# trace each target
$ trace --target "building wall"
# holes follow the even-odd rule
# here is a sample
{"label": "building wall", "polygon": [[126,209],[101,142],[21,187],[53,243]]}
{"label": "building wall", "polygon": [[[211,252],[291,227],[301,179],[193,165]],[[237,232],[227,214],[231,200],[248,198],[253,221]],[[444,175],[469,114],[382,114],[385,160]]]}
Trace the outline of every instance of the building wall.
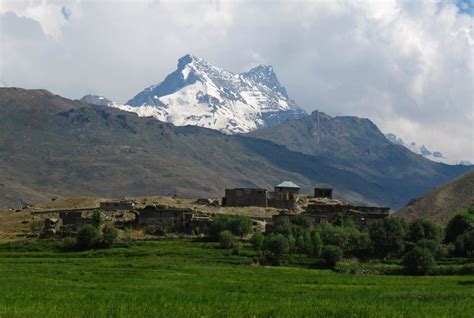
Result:
{"label": "building wall", "polygon": [[315,188],[314,191],[314,197],[317,198],[327,198],[332,199],[333,195],[333,189],[329,188]]}
{"label": "building wall", "polygon": [[116,202],[110,201],[108,202],[101,202],[100,205],[100,209],[104,210],[105,211],[124,210],[131,210],[135,207],[133,202],[125,201]]}
{"label": "building wall", "polygon": [[267,189],[242,188],[236,188],[234,189],[225,189],[225,197],[224,201],[226,206],[253,206],[266,207],[268,206],[267,195]]}

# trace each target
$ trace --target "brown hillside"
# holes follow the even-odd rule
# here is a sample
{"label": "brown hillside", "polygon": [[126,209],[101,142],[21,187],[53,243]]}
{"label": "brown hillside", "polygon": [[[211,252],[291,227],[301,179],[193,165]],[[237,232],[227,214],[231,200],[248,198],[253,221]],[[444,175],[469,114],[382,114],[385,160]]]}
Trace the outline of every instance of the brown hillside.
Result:
{"label": "brown hillside", "polygon": [[474,169],[446,184],[427,193],[417,199],[413,200],[406,206],[398,211],[396,215],[404,218],[409,221],[418,218],[425,218],[441,224],[446,224],[458,211],[462,210],[471,205],[474,205]]}

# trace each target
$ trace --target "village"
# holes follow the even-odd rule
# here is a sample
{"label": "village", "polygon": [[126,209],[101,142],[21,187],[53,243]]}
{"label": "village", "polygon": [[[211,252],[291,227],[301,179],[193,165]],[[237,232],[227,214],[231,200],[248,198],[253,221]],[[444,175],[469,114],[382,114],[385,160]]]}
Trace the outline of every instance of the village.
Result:
{"label": "village", "polygon": [[270,190],[259,188],[237,188],[225,189],[225,196],[221,199],[202,198],[195,200],[187,200],[175,198],[171,198],[166,202],[124,198],[117,200],[101,200],[97,206],[67,208],[45,209],[32,208],[31,214],[34,218],[43,222],[41,238],[74,236],[82,226],[93,222],[93,214],[98,211],[103,215],[105,221],[119,229],[132,229],[140,231],[145,235],[158,236],[169,234],[198,235],[204,236],[208,234],[208,229],[215,216],[219,214],[245,215],[251,218],[254,227],[264,231],[267,225],[279,219],[290,220],[298,215],[304,215],[317,224],[332,222],[340,215],[349,217],[357,224],[361,226],[367,226],[371,221],[387,217],[390,209],[386,207],[364,206],[356,206],[333,198],[333,189],[316,187],[312,195],[300,193],[300,187],[291,181],[284,181]]}

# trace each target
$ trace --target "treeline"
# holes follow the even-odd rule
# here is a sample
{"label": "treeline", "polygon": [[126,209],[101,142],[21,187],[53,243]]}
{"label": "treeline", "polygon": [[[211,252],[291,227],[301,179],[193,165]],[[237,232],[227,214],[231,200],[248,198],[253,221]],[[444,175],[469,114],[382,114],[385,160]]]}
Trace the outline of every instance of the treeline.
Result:
{"label": "treeline", "polygon": [[81,227],[76,237],[68,237],[64,239],[64,250],[84,250],[100,248],[111,248],[118,239],[119,233],[115,227],[111,225],[104,225],[102,212],[94,211],[91,224],[87,224]]}
{"label": "treeline", "polygon": [[[333,223],[320,224],[316,225],[308,218],[303,215],[298,215],[287,221],[280,219],[273,224],[267,226],[265,233],[257,231],[252,235],[250,241],[260,258],[260,262],[278,265],[283,260],[295,254],[304,254],[325,266],[331,268],[335,266],[340,259],[354,257],[366,261],[373,260],[400,259],[405,273],[418,275],[427,274],[431,272],[438,261],[448,256],[474,258],[474,207],[470,207],[455,216],[445,228],[426,220],[416,220],[408,224],[402,219],[391,217],[375,221],[366,227],[356,225],[350,217],[339,215]],[[217,238],[224,248],[232,248],[235,253],[240,253],[241,244],[236,237],[241,238],[250,233],[252,227],[251,220],[244,216],[233,217],[225,215],[216,216],[209,233]]]}

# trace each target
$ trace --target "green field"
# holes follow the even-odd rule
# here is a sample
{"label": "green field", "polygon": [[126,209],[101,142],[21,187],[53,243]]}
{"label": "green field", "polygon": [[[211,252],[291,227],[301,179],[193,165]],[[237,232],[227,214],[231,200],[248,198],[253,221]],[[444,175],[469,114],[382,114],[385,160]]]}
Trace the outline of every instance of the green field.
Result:
{"label": "green field", "polygon": [[299,317],[303,316],[340,317],[474,317],[474,276],[427,276],[423,277],[341,274],[326,270],[290,267],[269,267],[252,265],[254,252],[246,248],[240,256],[231,255],[229,251],[219,249],[216,244],[185,241],[145,241],[135,243],[133,247],[70,253],[56,251],[54,242],[33,242],[0,245],[0,317],[208,317]]}

